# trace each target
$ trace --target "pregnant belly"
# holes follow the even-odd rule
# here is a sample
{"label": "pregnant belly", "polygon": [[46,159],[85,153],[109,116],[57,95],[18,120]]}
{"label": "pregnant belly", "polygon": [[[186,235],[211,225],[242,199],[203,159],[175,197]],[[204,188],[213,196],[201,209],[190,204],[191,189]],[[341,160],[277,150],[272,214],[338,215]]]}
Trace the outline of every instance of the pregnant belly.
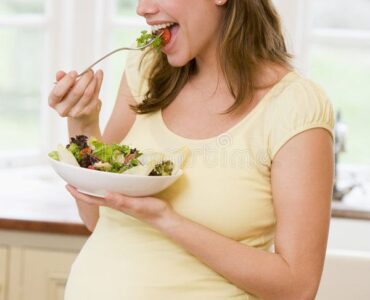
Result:
{"label": "pregnant belly", "polygon": [[245,300],[258,299],[241,290],[216,273],[158,231],[141,222],[130,217],[126,217],[124,221],[102,215],[95,230],[86,243],[72,266],[65,292],[65,300],[99,300],[103,299],[116,300],[174,300],[203,300],[207,299],[238,300]]}

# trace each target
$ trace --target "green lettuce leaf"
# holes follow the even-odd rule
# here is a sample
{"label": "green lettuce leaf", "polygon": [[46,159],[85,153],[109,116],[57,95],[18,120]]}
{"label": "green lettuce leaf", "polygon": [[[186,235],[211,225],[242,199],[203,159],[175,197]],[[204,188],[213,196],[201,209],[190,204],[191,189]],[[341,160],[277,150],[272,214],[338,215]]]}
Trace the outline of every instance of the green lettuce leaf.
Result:
{"label": "green lettuce leaf", "polygon": [[59,155],[57,151],[52,151],[48,153],[48,156],[55,160],[60,161]]}

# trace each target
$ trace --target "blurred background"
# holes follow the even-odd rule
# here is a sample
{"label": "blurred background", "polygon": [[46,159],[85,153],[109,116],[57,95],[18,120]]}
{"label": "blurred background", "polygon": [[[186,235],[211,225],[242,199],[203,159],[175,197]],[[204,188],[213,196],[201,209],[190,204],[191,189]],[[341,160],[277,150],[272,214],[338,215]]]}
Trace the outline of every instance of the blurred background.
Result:
{"label": "blurred background", "polygon": [[[0,146],[0,156],[5,158],[6,164],[13,164],[6,160],[6,156],[32,156],[32,162],[44,147],[50,146],[50,134],[59,140],[55,127],[50,124],[50,112],[46,104],[46,97],[55,73],[58,69],[70,70],[75,69],[80,70],[100,55],[116,47],[132,44],[140,31],[145,27],[145,23],[135,13],[136,0],[96,1],[92,0],[72,1],[24,0],[2,0],[0,4],[0,70],[0,111],[1,115],[0,132],[2,139]],[[370,86],[368,82],[370,77],[370,0],[353,0],[350,5],[346,0],[329,0],[293,1],[276,1],[281,13],[288,18],[283,20],[292,52],[297,56],[297,68],[324,87],[334,104],[336,109],[342,111],[342,120],[348,124],[348,151],[342,155],[341,163],[359,165],[370,164],[370,140],[368,136],[370,104]],[[102,97],[105,109],[103,113],[106,120],[112,107],[119,80],[124,67],[125,53],[120,53],[97,67],[104,69],[106,76]]]}
{"label": "blurred background", "polygon": [[[110,49],[124,45],[130,45],[141,30],[145,27],[145,23],[135,13],[136,0],[96,1],[92,0],[78,1],[19,0],[2,0],[0,4],[0,70],[0,111],[1,115],[0,132],[2,139],[0,146],[0,156],[5,158],[16,153],[18,157],[39,154],[43,146],[48,146],[48,136],[52,135],[56,137],[54,125],[50,127],[45,96],[48,92],[55,73],[58,69],[70,70],[75,69],[80,70],[93,60]],[[291,49],[297,57],[297,64],[300,70],[323,86],[332,100],[336,109],[341,111],[343,120],[348,124],[348,150],[341,158],[342,163],[362,165],[370,163],[370,139],[366,133],[369,127],[370,93],[370,0],[353,0],[350,5],[346,0],[281,1],[274,1],[282,8],[281,13],[287,16],[286,29],[288,42],[292,45]],[[104,114],[107,119],[115,97],[117,87],[124,65],[125,53],[120,53],[97,67],[104,69],[108,79],[104,83],[102,98],[104,102]],[[299,6],[300,2],[308,2]]]}
{"label": "blurred background", "polygon": [[[48,107],[47,96],[52,87],[56,70],[81,70],[107,52],[118,47],[131,45],[142,30],[147,28],[145,21],[135,15],[136,0],[0,0],[0,187],[0,220],[13,220],[28,219],[47,224],[64,222],[75,224],[80,222],[75,208],[65,206],[67,196],[63,185],[46,164],[46,154],[59,143],[66,144],[68,140],[65,120],[60,118]],[[357,241],[355,232],[364,232],[370,241],[370,104],[370,0],[274,0],[281,15],[287,42],[290,50],[295,56],[295,65],[298,71],[321,85],[330,97],[337,114],[337,184],[338,200],[333,202],[333,226],[329,245],[334,248],[370,251],[370,244],[360,237]],[[119,53],[97,66],[106,72],[101,97],[103,102],[102,125],[103,129],[113,107],[118,86],[124,68],[126,53]],[[0,299],[5,299],[5,292],[1,292],[1,274],[0,270]],[[8,299],[21,299],[12,296],[8,286]],[[53,213],[61,215],[59,220],[52,219]],[[15,206],[5,206],[5,202],[10,200]],[[50,208],[50,197],[57,208]],[[3,226],[11,230],[19,227]],[[0,266],[2,261],[0,248]]]}
{"label": "blurred background", "polygon": [[[93,61],[115,48],[133,44],[140,31],[148,27],[143,20],[135,14],[136,0],[66,0],[62,1],[44,0],[2,0],[0,4],[0,82],[0,148],[1,168],[41,164],[45,162],[45,154],[58,143],[64,144],[67,140],[66,121],[58,117],[47,105],[47,98],[57,70],[82,70]],[[370,138],[368,132],[370,125],[370,0],[353,0],[350,4],[344,0],[274,0],[281,15],[287,43],[291,52],[295,55],[295,65],[298,71],[321,85],[326,91],[334,105],[337,115],[337,166],[336,198],[343,200],[352,195],[352,203],[359,207],[366,206],[370,209],[370,204],[362,200],[370,197]],[[101,63],[96,67],[104,69],[105,75],[101,96],[103,101],[102,118],[102,129],[108,119],[114,103],[119,82],[124,68],[126,53],[122,52]]]}

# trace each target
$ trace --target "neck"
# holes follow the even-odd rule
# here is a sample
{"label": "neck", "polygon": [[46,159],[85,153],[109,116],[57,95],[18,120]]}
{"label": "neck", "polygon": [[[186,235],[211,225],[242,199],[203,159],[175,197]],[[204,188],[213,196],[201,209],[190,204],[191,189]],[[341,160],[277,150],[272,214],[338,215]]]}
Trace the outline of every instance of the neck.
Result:
{"label": "neck", "polygon": [[222,71],[215,50],[214,53],[207,53],[206,55],[198,56],[196,58],[196,72],[192,78],[191,81],[197,86],[208,92],[223,93],[228,90],[228,89],[225,77]]}

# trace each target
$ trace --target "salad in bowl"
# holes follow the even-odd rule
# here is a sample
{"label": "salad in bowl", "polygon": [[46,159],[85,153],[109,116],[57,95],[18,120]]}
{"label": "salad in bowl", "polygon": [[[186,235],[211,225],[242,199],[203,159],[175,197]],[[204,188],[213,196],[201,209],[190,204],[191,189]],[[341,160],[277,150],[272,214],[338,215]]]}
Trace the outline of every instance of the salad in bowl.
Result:
{"label": "salad in bowl", "polygon": [[106,144],[98,140],[94,137],[88,137],[84,135],[78,135],[70,139],[70,143],[66,146],[58,145],[56,150],[49,152],[49,161],[56,172],[68,183],[76,187],[79,191],[87,194],[101,197],[105,196],[107,192],[116,192],[132,196],[148,196],[159,192],[168,187],[173,183],[183,174],[182,165],[188,154],[188,149],[184,147],[171,152],[142,152],[139,150],[123,144]]}

